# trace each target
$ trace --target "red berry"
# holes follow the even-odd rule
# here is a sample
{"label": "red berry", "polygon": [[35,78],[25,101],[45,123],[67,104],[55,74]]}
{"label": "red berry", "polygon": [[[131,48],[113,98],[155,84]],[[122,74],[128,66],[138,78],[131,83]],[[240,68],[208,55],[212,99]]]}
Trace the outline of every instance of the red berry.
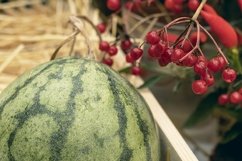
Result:
{"label": "red berry", "polygon": [[120,0],[107,0],[106,4],[108,9],[112,11],[116,11],[117,10],[121,7],[121,3]]}
{"label": "red berry", "polygon": [[110,47],[108,42],[104,41],[101,41],[99,45],[99,49],[102,51],[104,51],[108,52],[109,48]]}
{"label": "red berry", "polygon": [[172,10],[175,4],[173,0],[165,0],[164,5],[166,9],[171,10]]}
{"label": "red berry", "polygon": [[131,63],[135,62],[134,61],[134,60],[130,53],[125,56],[126,58],[126,62]]}
{"label": "red berry", "polygon": [[141,68],[136,66],[135,66],[133,67],[132,68],[132,74],[135,75],[141,75]]}
{"label": "red berry", "polygon": [[171,61],[174,63],[178,63],[181,58],[185,56],[185,54],[183,50],[181,49],[176,48],[171,55]]}
{"label": "red berry", "polygon": [[108,52],[109,48],[109,43],[106,41],[101,41],[99,45],[99,49],[102,51],[104,51]]}
{"label": "red berry", "polygon": [[171,48],[165,48],[163,53],[161,55],[158,61],[160,66],[165,66],[171,62],[171,55],[173,51],[173,49]]}
{"label": "red berry", "polygon": [[172,11],[177,14],[182,13],[183,10],[183,6],[179,4],[175,4],[173,7]]}
{"label": "red berry", "polygon": [[135,3],[132,1],[128,1],[127,3],[126,1],[124,5],[127,10],[132,11],[136,11],[137,9]]}
{"label": "red berry", "polygon": [[242,99],[240,98],[242,97],[240,93],[236,91],[231,93],[229,98],[231,103],[236,104],[240,103]]}
{"label": "red berry", "polygon": [[148,53],[150,57],[155,58],[159,58],[160,57],[162,53],[164,48],[161,43],[159,43],[155,45],[151,45],[148,49]]}
{"label": "red berry", "polygon": [[142,0],[133,0],[134,5],[135,9],[140,9],[141,7]]}
{"label": "red berry", "polygon": [[194,72],[200,75],[204,75],[206,72],[207,66],[206,62],[202,61],[198,61],[194,66]]}
{"label": "red berry", "polygon": [[192,85],[192,89],[194,93],[199,95],[202,94],[206,93],[207,91],[207,85],[205,81],[203,80],[197,80],[193,82]]}
{"label": "red berry", "polygon": [[237,77],[236,72],[235,70],[230,68],[227,68],[223,70],[222,75],[223,80],[228,83],[232,83],[236,78]]}
{"label": "red berry", "polygon": [[[185,52],[187,53],[193,49],[193,47],[189,41],[187,40],[186,39],[181,49]],[[181,47],[182,43],[182,42],[180,42],[179,44]]]}
{"label": "red berry", "polygon": [[189,0],[188,4],[188,8],[193,11],[196,11],[199,5],[200,4],[198,0]]}
{"label": "red berry", "polygon": [[165,3],[164,4],[166,9],[171,10],[173,12],[177,13],[181,13],[183,9],[183,7],[181,3],[180,1],[180,3],[176,3],[175,0],[165,0]]}
{"label": "red berry", "polygon": [[154,45],[158,43],[160,40],[160,38],[157,32],[155,31],[151,31],[147,33],[146,37],[146,41],[150,44]]}
{"label": "red berry", "polygon": [[208,61],[208,62],[207,66],[209,70],[215,73],[219,71],[221,69],[221,65],[219,59],[216,57],[213,58]]}
{"label": "red berry", "polygon": [[220,105],[224,105],[228,103],[229,102],[229,98],[228,94],[221,94],[218,99],[218,104]]}
{"label": "red berry", "polygon": [[97,28],[100,33],[104,33],[106,29],[106,24],[104,23],[100,23],[96,26]]}
{"label": "red berry", "polygon": [[121,46],[122,50],[126,51],[127,50],[132,46],[132,41],[131,43],[130,39],[126,39],[121,41]]}
{"label": "red berry", "polygon": [[178,4],[182,4],[185,0],[173,0],[174,2],[174,3]]}
{"label": "red berry", "polygon": [[143,50],[139,48],[136,47],[136,48],[131,49],[130,53],[132,57],[134,60],[138,60],[143,54]]}
{"label": "red berry", "polygon": [[158,61],[160,66],[162,66],[162,67],[167,65],[171,62],[169,60],[164,57],[161,56]]}
{"label": "red berry", "polygon": [[242,89],[241,87],[238,91],[242,96]]}
{"label": "red berry", "polygon": [[206,63],[207,65],[207,59],[203,56],[198,56],[197,59],[198,57],[197,61],[199,62],[202,61]]}
{"label": "red berry", "polygon": [[104,58],[103,61],[103,63],[109,66],[112,66],[113,64],[113,60],[112,59],[108,57],[109,58]]}
{"label": "red berry", "polygon": [[209,86],[210,86],[214,84],[215,82],[214,76],[210,73],[206,72],[205,74],[201,76],[201,79],[205,81],[208,87]]}
{"label": "red berry", "polygon": [[182,64],[185,66],[191,67],[195,65],[197,61],[197,57],[195,55],[191,54],[189,55],[183,60]]}
{"label": "red berry", "polygon": [[217,56],[218,61],[219,59],[220,65],[220,70],[224,68],[227,64],[223,56]]}
{"label": "red berry", "polygon": [[118,50],[116,46],[114,45],[110,46],[110,47],[108,51],[108,54],[111,56],[113,56],[117,54]]}
{"label": "red berry", "polygon": [[163,50],[165,51],[162,53],[162,56],[166,58],[171,62],[171,56],[174,51],[175,50],[171,48],[167,48]]}

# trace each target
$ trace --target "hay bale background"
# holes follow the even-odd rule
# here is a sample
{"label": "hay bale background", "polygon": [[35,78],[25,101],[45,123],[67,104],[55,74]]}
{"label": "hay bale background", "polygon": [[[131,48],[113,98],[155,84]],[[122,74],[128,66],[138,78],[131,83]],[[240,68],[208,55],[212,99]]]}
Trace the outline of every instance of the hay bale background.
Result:
{"label": "hay bale background", "polygon": [[[90,7],[90,1],[86,0],[55,0],[47,1],[50,3],[43,4],[41,0],[20,0],[18,1],[12,1],[8,3],[4,3],[0,4],[0,92],[19,75],[28,70],[41,63],[46,62],[49,60],[52,53],[60,43],[62,41],[73,32],[72,27],[68,22],[69,16],[72,15],[86,15],[96,24],[100,21],[98,11]],[[82,27],[84,32],[88,35],[91,47],[96,46],[98,41],[96,33],[88,24],[84,23]],[[80,36],[77,39],[74,52],[86,53],[87,49],[84,38]],[[61,50],[59,55],[66,55],[70,49],[70,44],[66,44]]]}

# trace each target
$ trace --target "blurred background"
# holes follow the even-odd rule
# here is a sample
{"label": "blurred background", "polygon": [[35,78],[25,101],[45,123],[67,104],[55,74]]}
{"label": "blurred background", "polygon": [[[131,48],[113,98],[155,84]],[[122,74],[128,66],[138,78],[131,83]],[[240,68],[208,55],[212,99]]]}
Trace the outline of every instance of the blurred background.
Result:
{"label": "blurred background", "polygon": [[[84,35],[77,37],[74,49],[71,54],[76,55],[86,56],[88,52],[88,45],[93,53],[103,54],[98,48],[100,37],[104,40],[117,45],[119,51],[118,55],[111,58],[114,62],[112,67],[119,70],[123,74],[130,74],[130,67],[124,59],[128,52],[122,49],[120,41],[128,39],[132,42],[133,46],[139,46],[144,40],[146,35],[150,30],[159,29],[173,20],[183,16],[192,17],[195,11],[194,6],[201,1],[183,0],[178,1],[174,0],[122,0],[117,10],[112,10],[107,4],[107,0],[0,0],[0,93],[10,83],[21,74],[41,63],[49,61],[52,54],[61,42],[73,33],[73,27],[69,22],[69,15],[83,16],[87,17],[92,23],[91,24],[85,21],[79,21]],[[242,87],[241,78],[241,68],[242,58],[241,53],[242,1],[236,0],[208,0],[207,4],[225,21],[232,26],[237,35],[237,39],[238,43],[232,48],[227,46],[221,42],[218,36],[212,32],[210,24],[200,16],[198,18],[199,22],[209,31],[220,46],[234,68],[238,71],[238,75],[235,85],[228,85],[222,82],[218,76],[216,76],[218,83],[213,87],[209,89],[208,93],[202,96],[195,95],[191,89],[191,82],[198,78],[191,68],[186,68],[172,64],[162,68],[158,63],[149,57],[147,53],[148,45],[143,45],[144,55],[140,64],[143,70],[141,76],[144,80],[143,87],[149,87],[171,119],[200,161],[241,161],[240,152],[242,145],[242,121],[241,104],[235,105],[229,103],[228,108],[221,106],[217,103],[218,96],[224,92],[240,89]],[[201,48],[209,59],[218,52],[210,39],[201,44]],[[176,25],[169,30],[171,37],[176,38],[186,29],[186,25]],[[68,55],[73,43],[69,43],[59,52],[58,57]],[[98,26],[102,23],[106,25],[103,33]]]}

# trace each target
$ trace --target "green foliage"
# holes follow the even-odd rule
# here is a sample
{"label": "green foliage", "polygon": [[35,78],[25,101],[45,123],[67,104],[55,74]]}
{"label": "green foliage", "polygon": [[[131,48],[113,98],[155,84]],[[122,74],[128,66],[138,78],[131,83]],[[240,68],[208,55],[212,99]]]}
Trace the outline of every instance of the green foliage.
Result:
{"label": "green foliage", "polygon": [[156,75],[148,79],[139,87],[137,88],[140,89],[153,86],[154,85],[158,82],[163,78],[163,75]]}
{"label": "green foliage", "polygon": [[242,134],[242,122],[238,122],[234,125],[233,125],[231,129],[225,133],[224,137],[223,138],[222,143],[226,143],[234,139],[238,136]]}
{"label": "green foliage", "polygon": [[217,99],[221,92],[222,91],[218,91],[211,93],[206,96],[198,105],[196,109],[190,116],[186,122],[185,121],[184,127],[189,128],[194,126],[200,122],[205,119],[212,114],[213,110],[216,108],[217,104]]}

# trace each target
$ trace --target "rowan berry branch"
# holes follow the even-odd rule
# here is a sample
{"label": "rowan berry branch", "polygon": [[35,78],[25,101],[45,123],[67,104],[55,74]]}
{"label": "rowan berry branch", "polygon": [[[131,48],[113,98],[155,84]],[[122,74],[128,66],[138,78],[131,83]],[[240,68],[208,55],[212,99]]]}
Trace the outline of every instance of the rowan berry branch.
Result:
{"label": "rowan berry branch", "polygon": [[200,28],[207,34],[212,41],[216,47],[218,51],[223,57],[228,65],[229,63],[226,57],[217,43],[210,33],[201,25],[199,23]]}
{"label": "rowan berry branch", "polygon": [[206,4],[207,0],[202,0],[202,1],[197,9],[195,13],[191,19],[194,21],[197,20],[198,17],[204,5]]}

